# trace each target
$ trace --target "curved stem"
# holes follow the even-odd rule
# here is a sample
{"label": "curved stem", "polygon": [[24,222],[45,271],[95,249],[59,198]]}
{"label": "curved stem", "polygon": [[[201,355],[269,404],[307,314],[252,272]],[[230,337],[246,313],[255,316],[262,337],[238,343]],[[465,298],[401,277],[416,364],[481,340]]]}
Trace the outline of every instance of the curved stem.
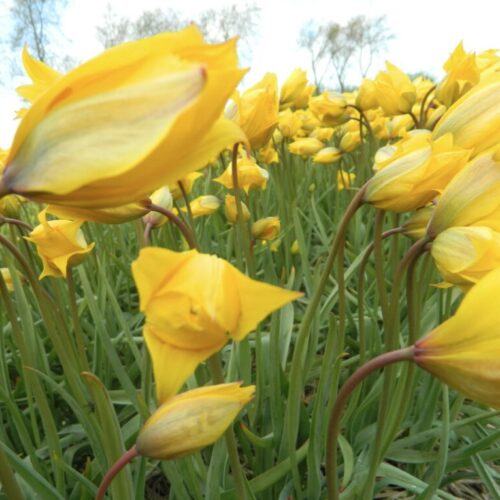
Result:
{"label": "curved stem", "polygon": [[385,210],[377,210],[375,218],[374,236],[373,245],[375,261],[375,267],[376,281],[378,292],[380,305],[384,322],[385,325],[388,321],[389,309],[385,282],[384,267],[384,259],[382,249],[382,240],[381,236],[383,231],[383,226],[385,214]]}
{"label": "curved stem", "polygon": [[424,121],[426,117],[426,111],[425,107],[427,100],[432,93],[436,88],[438,86],[434,85],[428,91],[425,95],[422,101],[421,106],[419,120],[419,125],[421,129],[424,125]]}
{"label": "curved stem", "polygon": [[419,125],[419,121],[415,115],[412,111],[409,111],[408,113],[411,117],[414,123],[416,128],[418,129],[420,124]]}
{"label": "curved stem", "polygon": [[3,216],[0,216],[0,225],[5,224],[3,223],[15,225],[21,228],[23,228],[31,232],[34,228],[29,224],[21,220],[7,217]]}
{"label": "curved stem", "polygon": [[329,279],[340,246],[343,240],[348,225],[355,212],[363,204],[366,185],[365,183],[354,197],[344,213],[337,230],[319,282],[308,304],[298,333],[291,363],[289,392],[288,397],[288,409],[286,417],[287,441],[291,467],[296,489],[300,486],[299,476],[297,468],[296,451],[296,445],[302,385],[305,375],[303,368],[309,332],[322,296],[325,287]]}
{"label": "curved stem", "polygon": [[135,445],[123,454],[110,468],[105,475],[99,487],[95,500],[102,500],[109,486],[116,475],[129,463],[135,458],[139,455]]}
{"label": "curved stem", "polygon": [[151,243],[151,231],[152,233],[153,225],[150,223],[146,223],[143,236],[144,244],[145,246],[149,246]]}
{"label": "curved stem", "polygon": [[150,210],[155,211],[167,217],[170,221],[176,225],[181,232],[188,244],[191,249],[197,249],[197,245],[193,235],[191,231],[188,227],[179,217],[169,210],[162,207],[151,202],[149,202],[147,206]]}
{"label": "curved stem", "polygon": [[414,357],[414,346],[385,353],[374,358],[366,363],[355,371],[346,381],[339,392],[330,416],[327,437],[326,464],[326,470],[328,493],[329,500],[338,500],[339,496],[335,473],[337,454],[337,439],[340,432],[341,417],[345,406],[350,395],[357,386],[368,376],[375,371],[388,365],[403,361],[411,361]]}

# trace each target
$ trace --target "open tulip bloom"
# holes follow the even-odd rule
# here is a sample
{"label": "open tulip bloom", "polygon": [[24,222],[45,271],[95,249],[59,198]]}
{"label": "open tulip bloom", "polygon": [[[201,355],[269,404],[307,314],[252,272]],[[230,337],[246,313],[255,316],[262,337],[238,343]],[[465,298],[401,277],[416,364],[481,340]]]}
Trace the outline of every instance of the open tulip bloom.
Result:
{"label": "open tulip bloom", "polygon": [[162,402],[175,394],[200,363],[224,347],[229,339],[242,340],[271,312],[301,296],[301,294],[250,279],[224,260],[212,255],[202,254],[194,250],[179,253],[159,248],[144,248],[132,266],[133,275],[140,295],[140,306],[146,317],[144,335],[152,360],[157,389],[158,400]]}

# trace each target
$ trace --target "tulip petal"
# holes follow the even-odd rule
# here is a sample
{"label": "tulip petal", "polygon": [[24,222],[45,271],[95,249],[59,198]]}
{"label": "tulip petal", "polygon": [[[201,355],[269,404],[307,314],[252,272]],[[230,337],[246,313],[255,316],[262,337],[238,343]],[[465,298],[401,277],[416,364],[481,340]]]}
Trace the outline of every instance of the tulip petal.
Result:
{"label": "tulip petal", "polygon": [[157,399],[161,403],[175,395],[190,375],[193,374],[197,366],[223,347],[223,345],[217,345],[210,349],[194,350],[187,350],[178,348],[161,340],[159,335],[146,323],[143,334],[152,359],[153,368],[156,385]]}

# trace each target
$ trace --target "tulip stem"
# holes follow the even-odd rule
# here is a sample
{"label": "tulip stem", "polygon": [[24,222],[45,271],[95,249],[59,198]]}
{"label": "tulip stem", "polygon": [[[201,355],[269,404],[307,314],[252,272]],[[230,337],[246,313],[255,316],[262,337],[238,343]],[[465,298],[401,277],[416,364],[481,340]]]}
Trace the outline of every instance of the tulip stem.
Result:
{"label": "tulip stem", "polygon": [[[247,497],[244,480],[243,470],[240,463],[238,452],[238,448],[233,427],[231,424],[224,434],[229,460],[234,482],[234,489],[236,494],[235,498],[239,500],[245,500]],[[212,375],[213,382],[216,384],[221,384],[225,382],[220,356],[218,352],[211,356],[208,360],[209,367]]]}
{"label": "tulip stem", "polygon": [[255,277],[255,272],[248,232],[244,219],[238,177],[238,169],[237,167],[239,143],[235,143],[232,152],[232,175],[233,189],[236,207],[237,215],[236,223],[239,243],[242,245],[246,262],[247,274],[251,277]]}
{"label": "tulip stem", "polygon": [[151,234],[153,227],[154,226],[150,223],[146,223],[144,230],[143,236],[144,246],[149,246],[151,243]]}
{"label": "tulip stem", "polygon": [[318,284],[314,291],[306,309],[297,337],[292,356],[290,375],[290,383],[288,395],[288,406],[286,417],[287,441],[291,468],[296,494],[300,496],[300,480],[297,467],[296,452],[296,443],[298,431],[302,384],[306,376],[304,372],[304,360],[307,350],[307,343],[311,327],[325,287],[330,277],[340,246],[344,240],[346,229],[355,212],[364,202],[364,195],[368,184],[364,184],[351,201],[337,227],[337,232],[335,236],[326,262]]}
{"label": "tulip stem", "polygon": [[0,216],[0,225],[5,224],[10,224],[15,225],[21,228],[23,228],[31,232],[33,229],[33,227],[27,223],[21,220],[16,219],[2,216]]}
{"label": "tulip stem", "polygon": [[185,204],[191,229],[192,235],[196,245],[197,246],[196,236],[193,213],[191,207],[191,206],[186,190],[182,181],[178,181],[178,186],[182,194],[183,199]]}
{"label": "tulip stem", "polygon": [[190,229],[179,217],[169,210],[153,203],[149,202],[147,206],[150,210],[157,212],[167,217],[170,221],[176,225],[181,232],[186,241],[191,249],[197,249],[197,245],[192,232]]}
{"label": "tulip stem", "polygon": [[331,500],[339,500],[339,495],[336,473],[337,451],[337,441],[340,431],[341,418],[345,406],[349,397],[356,387],[366,378],[375,371],[388,365],[403,361],[412,361],[414,358],[414,346],[403,348],[403,349],[387,352],[380,355],[370,360],[355,371],[347,380],[343,385],[338,394],[330,416],[327,435],[326,462],[326,473],[328,492],[328,498]]}
{"label": "tulip stem", "polygon": [[10,191],[7,186],[3,178],[0,177],[0,199],[5,196],[10,194]]}
{"label": "tulip stem", "polygon": [[433,91],[435,90],[437,86],[433,85],[428,91],[425,95],[422,101],[421,106],[419,120],[419,125],[421,129],[424,125],[425,120],[426,116],[426,111],[425,107],[428,99]]}
{"label": "tulip stem", "polygon": [[414,123],[416,128],[418,129],[420,125],[420,123],[416,116],[415,115],[412,111],[409,111],[408,113],[411,117]]}
{"label": "tulip stem", "polygon": [[135,458],[139,455],[135,445],[123,454],[109,469],[106,473],[99,487],[98,491],[96,495],[95,500],[102,500],[109,486],[116,475],[129,463]]}

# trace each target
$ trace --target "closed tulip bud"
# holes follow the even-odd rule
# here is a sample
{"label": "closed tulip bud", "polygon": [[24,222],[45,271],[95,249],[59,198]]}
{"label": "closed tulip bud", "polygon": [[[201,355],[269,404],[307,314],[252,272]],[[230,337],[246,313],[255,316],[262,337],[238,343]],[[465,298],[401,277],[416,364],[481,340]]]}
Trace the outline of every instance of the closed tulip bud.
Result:
{"label": "closed tulip bud", "polygon": [[121,224],[145,216],[150,210],[146,207],[147,201],[143,202],[133,203],[117,207],[97,209],[83,208],[66,206],[50,205],[47,206],[47,212],[61,219],[95,222],[106,224]]}
{"label": "closed tulip bud", "polygon": [[321,141],[329,141],[332,137],[335,132],[335,128],[331,127],[319,127],[315,129],[310,133],[310,137],[315,138]]}
{"label": "closed tulip bud", "polygon": [[197,27],[191,26],[178,33],[165,33],[114,47],[57,79],[33,104],[22,120],[17,130],[0,184],[0,195],[19,194],[37,201],[88,208],[116,207],[144,199],[158,187],[170,183],[203,166],[228,145],[246,141],[243,131],[231,121],[220,117],[226,102],[245,72],[237,68],[237,59],[234,40],[218,45],[205,44]]}
{"label": "closed tulip bud", "polygon": [[365,195],[365,200],[378,208],[399,212],[411,211],[426,205],[436,197],[465,165],[470,152],[454,146],[451,134],[442,137],[438,140],[433,141],[429,131],[419,130],[408,134],[408,137],[391,146],[382,149],[388,153],[384,157],[376,156],[374,168],[376,173],[369,181]]}
{"label": "closed tulip bud", "polygon": [[297,100],[300,99],[308,83],[306,72],[303,70],[298,68],[293,70],[282,86],[280,93],[280,109],[282,110],[294,107]]}
{"label": "closed tulip bud", "polygon": [[379,72],[374,81],[375,86],[376,98],[380,106],[388,116],[392,116],[407,113],[411,111],[412,107],[416,101],[416,90],[414,86],[407,75],[394,65],[386,61],[386,72]]}
{"label": "closed tulip bud", "polygon": [[278,114],[279,108],[277,84],[277,79],[275,73],[267,73],[262,80],[240,95],[236,93],[232,96],[233,101],[226,110],[226,116],[240,125],[246,136],[252,148],[256,149],[265,145],[271,138],[274,130],[278,123]]}
{"label": "closed tulip bud", "polygon": [[[238,186],[247,193],[252,189],[265,189],[269,178],[269,173],[264,169],[257,165],[254,159],[250,157],[238,158],[237,164],[238,178]],[[212,180],[225,186],[226,188],[231,189],[234,187],[232,173],[232,162],[231,162],[221,176],[220,176]]]}
{"label": "closed tulip bud", "polygon": [[260,148],[257,152],[257,157],[260,163],[264,163],[269,165],[273,163],[279,163],[279,157],[277,152],[274,146],[272,141],[269,141],[264,147]]}
{"label": "closed tulip bud", "polygon": [[344,134],[339,144],[339,149],[343,152],[352,152],[359,145],[361,141],[360,134],[359,130],[352,132],[350,131]]}
{"label": "closed tulip bud", "polygon": [[243,407],[252,400],[256,386],[240,387],[241,383],[229,383],[204,387],[185,392],[171,398],[164,402],[145,423],[137,438],[136,447],[139,454],[149,458],[165,460],[176,458],[195,452],[217,441],[231,424]]}
{"label": "closed tulip bud", "polygon": [[447,133],[453,134],[455,144],[464,148],[472,149],[472,157],[500,143],[500,72],[495,72],[476,85],[452,105],[437,123],[433,133],[435,139]]}
{"label": "closed tulip bud", "polygon": [[280,225],[280,221],[278,217],[267,217],[258,220],[252,224],[251,232],[254,239],[265,240],[273,240],[279,235],[281,227]]}
{"label": "closed tulip bud", "polygon": [[[151,202],[156,205],[171,211],[173,208],[173,197],[170,190],[168,186],[164,186],[164,187],[157,189],[150,197]],[[162,214],[158,212],[154,211],[150,211],[143,217],[143,221],[145,225],[149,225],[152,227],[158,227],[168,222],[168,218]],[[176,188],[180,191],[179,187]]]}
{"label": "closed tulip bud", "polygon": [[318,152],[325,147],[324,143],[317,139],[313,138],[301,138],[289,144],[288,148],[290,153],[306,157],[315,155]]}
{"label": "closed tulip bud", "polygon": [[322,149],[315,154],[313,158],[313,162],[319,164],[325,164],[334,163],[338,161],[342,156],[342,152],[338,149],[334,147],[327,147]]}
{"label": "closed tulip bud", "polygon": [[36,226],[26,239],[36,245],[38,254],[42,260],[43,266],[43,270],[39,277],[41,279],[47,276],[60,277],[66,277],[68,268],[80,264],[86,256],[94,248],[94,243],[87,244],[80,228],[83,222],[79,221],[57,220],[47,221],[46,214],[46,209],[38,214],[40,225]]}
{"label": "closed tulip bud", "polygon": [[350,187],[355,180],[356,179],[356,175],[354,173],[350,173],[343,170],[338,170],[337,173],[337,191],[341,191]]}
{"label": "closed tulip bud", "polygon": [[361,109],[361,110],[365,111],[377,108],[379,105],[377,100],[376,89],[375,83],[371,80],[367,79],[363,79],[361,84],[356,95],[355,105]]}
{"label": "closed tulip bud", "polygon": [[466,291],[490,271],[500,266],[500,233],[494,231],[489,228],[480,226],[472,226],[468,227],[451,227],[438,234],[432,243],[431,252],[436,266],[446,282],[459,286],[462,290]]}
{"label": "closed tulip bud", "polygon": [[310,133],[321,126],[321,124],[317,117],[316,117],[309,108],[304,110],[299,110],[295,113],[300,119],[302,123],[302,127],[305,132]]}
{"label": "closed tulip bud", "polygon": [[309,108],[313,114],[317,117],[324,126],[334,126],[342,123],[348,119],[346,112],[347,104],[345,97],[341,94],[336,92],[326,91],[320,95],[315,97],[311,97],[309,101]]}
{"label": "closed tulip bud", "polygon": [[281,133],[282,137],[289,138],[296,136],[302,126],[302,122],[296,113],[293,113],[289,108],[279,114],[279,124],[278,126]]}
{"label": "closed tulip bud", "polygon": [[9,269],[10,268],[2,267],[4,268],[0,268],[0,273],[3,280],[7,289],[10,293],[14,291],[14,285],[11,273]]}
{"label": "closed tulip bud", "polygon": [[[202,195],[191,201],[190,205],[191,211],[193,218],[201,217],[202,216],[211,215],[216,212],[219,208],[221,204],[220,199],[215,196],[211,195]],[[186,212],[188,208],[184,207],[181,209]]]}
{"label": "closed tulip bud", "polygon": [[300,252],[300,246],[298,240],[294,240],[294,241],[291,246],[290,251],[292,255],[298,255]]}
{"label": "closed tulip bud", "polygon": [[215,256],[200,253],[194,250],[178,253],[165,249],[149,247],[142,249],[138,258],[132,265],[132,272],[139,292],[140,306],[146,317],[143,334],[151,356],[157,388],[158,401],[162,402],[173,396],[200,363],[222,348],[230,338],[238,341],[244,338],[271,312],[301,296],[301,294],[250,279],[226,261]]}
{"label": "closed tulip bud", "polygon": [[418,240],[425,236],[428,224],[433,214],[435,206],[433,205],[429,205],[419,209],[406,220],[406,222],[402,225],[403,229],[403,234],[415,240]]}
{"label": "closed tulip bud", "polygon": [[300,96],[295,100],[294,107],[296,109],[303,109],[307,108],[310,99],[316,89],[316,85],[307,85],[304,89]]}
{"label": "closed tulip bud", "polygon": [[[237,220],[237,210],[235,197],[231,195],[225,195],[225,206],[224,208],[226,217],[231,224],[235,224]],[[250,213],[248,207],[241,201],[242,213],[242,217],[244,222],[250,221]]]}
{"label": "closed tulip bud", "polygon": [[487,275],[476,284],[465,297],[454,316],[433,330],[415,344],[414,358],[418,365],[453,388],[474,400],[494,408],[500,408],[500,334],[500,316],[496,307],[492,307],[492,298],[500,296],[500,267]]}
{"label": "closed tulip bud", "polygon": [[476,56],[472,53],[466,53],[461,41],[455,49],[446,62],[443,67],[447,74],[445,78],[440,82],[436,90],[436,98],[447,107],[451,106],[455,101],[471,89],[475,85],[479,82],[480,72],[476,62]]}
{"label": "closed tulip bud", "polygon": [[448,185],[440,197],[428,228],[429,237],[434,237],[449,227],[458,226],[486,226],[500,233],[500,150],[482,154],[470,161],[467,165]]}
{"label": "closed tulip bud", "polygon": [[203,174],[199,172],[191,172],[181,179],[173,183],[169,184],[168,188],[173,199],[174,200],[178,200],[183,199],[183,194],[179,184],[182,184],[182,186],[186,195],[191,193],[195,182],[197,179],[203,176]]}

